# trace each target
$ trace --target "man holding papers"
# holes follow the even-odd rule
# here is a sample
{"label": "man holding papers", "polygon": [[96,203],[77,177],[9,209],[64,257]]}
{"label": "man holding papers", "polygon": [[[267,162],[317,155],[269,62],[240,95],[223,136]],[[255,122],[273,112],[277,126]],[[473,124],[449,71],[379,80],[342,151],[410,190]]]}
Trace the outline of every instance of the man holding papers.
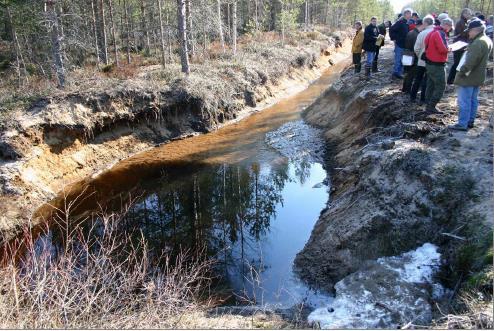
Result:
{"label": "man holding papers", "polygon": [[486,76],[486,71],[489,55],[492,51],[492,41],[486,36],[484,23],[479,18],[475,18],[469,21],[466,31],[471,42],[458,65],[456,77],[454,83],[457,87],[457,98],[459,109],[459,114],[458,123],[449,127],[451,129],[465,131],[469,128],[473,128],[478,106],[478,99],[479,87],[484,84]]}

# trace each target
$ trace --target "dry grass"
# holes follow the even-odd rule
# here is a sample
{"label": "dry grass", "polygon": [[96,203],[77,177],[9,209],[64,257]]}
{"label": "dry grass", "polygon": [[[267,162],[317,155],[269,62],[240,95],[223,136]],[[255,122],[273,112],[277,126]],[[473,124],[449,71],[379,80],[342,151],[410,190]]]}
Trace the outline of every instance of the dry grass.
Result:
{"label": "dry grass", "polygon": [[102,218],[87,230],[77,227],[71,231],[66,230],[62,237],[65,238],[63,247],[52,246],[53,232],[44,231],[41,239],[35,240],[32,235],[26,235],[23,248],[11,246],[12,259],[6,260],[0,270],[1,291],[0,298],[0,328],[169,328],[178,325],[182,317],[196,311],[204,290],[209,283],[208,274],[211,263],[184,253],[172,259],[168,256],[150,258],[153,253],[148,251],[145,239],[134,234],[116,232],[116,225],[121,217],[117,215],[110,215]]}
{"label": "dry grass", "polygon": [[464,293],[459,297],[459,301],[464,307],[464,311],[458,314],[448,314],[438,320],[434,326],[434,328],[443,329],[494,329],[493,310],[494,309],[492,299],[487,300],[481,292],[467,292],[469,293]]}

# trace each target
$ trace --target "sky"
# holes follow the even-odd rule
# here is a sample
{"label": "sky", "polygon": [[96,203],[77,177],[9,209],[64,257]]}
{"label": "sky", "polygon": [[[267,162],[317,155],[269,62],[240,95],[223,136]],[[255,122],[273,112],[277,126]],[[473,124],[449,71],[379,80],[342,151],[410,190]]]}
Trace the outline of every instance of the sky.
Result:
{"label": "sky", "polygon": [[409,0],[390,0],[391,3],[395,12],[397,13],[401,11],[405,5],[409,4],[409,3],[413,1]]}

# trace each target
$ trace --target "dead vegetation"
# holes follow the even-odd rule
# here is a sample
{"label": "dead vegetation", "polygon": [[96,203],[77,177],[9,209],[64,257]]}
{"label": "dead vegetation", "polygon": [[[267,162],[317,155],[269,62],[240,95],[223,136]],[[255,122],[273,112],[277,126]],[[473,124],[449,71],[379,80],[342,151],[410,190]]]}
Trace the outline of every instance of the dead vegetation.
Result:
{"label": "dead vegetation", "polygon": [[[88,229],[77,226],[72,229],[63,226],[61,233],[48,229],[35,236],[28,230],[22,240],[22,245],[10,245],[9,258],[4,260],[0,270],[1,289],[0,300],[0,328],[9,328],[169,328],[175,327],[184,315],[198,312],[198,306],[207,307],[208,289],[211,262],[187,253],[181,253],[173,257],[168,255],[151,256],[160,252],[149,252],[145,239],[138,233],[122,233],[115,230],[122,215],[111,214],[102,217]],[[63,236],[63,245],[56,244],[55,236]]]}

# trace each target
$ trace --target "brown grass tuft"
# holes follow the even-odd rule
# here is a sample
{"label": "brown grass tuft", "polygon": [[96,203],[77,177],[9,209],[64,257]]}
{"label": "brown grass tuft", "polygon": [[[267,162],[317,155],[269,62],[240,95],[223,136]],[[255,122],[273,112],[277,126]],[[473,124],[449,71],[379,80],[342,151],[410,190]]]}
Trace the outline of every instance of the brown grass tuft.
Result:
{"label": "brown grass tuft", "polygon": [[155,253],[148,250],[146,241],[143,236],[135,233],[116,233],[116,224],[121,220],[119,215],[112,214],[103,217],[88,229],[84,230],[80,227],[62,234],[64,241],[63,247],[58,247],[51,244],[56,233],[46,230],[40,239],[36,240],[28,235],[23,249],[13,249],[10,259],[0,269],[0,328],[168,328],[176,326],[183,314],[188,314],[196,309],[202,292],[210,282],[207,276],[211,264],[184,252],[173,258],[166,256],[149,258]]}

